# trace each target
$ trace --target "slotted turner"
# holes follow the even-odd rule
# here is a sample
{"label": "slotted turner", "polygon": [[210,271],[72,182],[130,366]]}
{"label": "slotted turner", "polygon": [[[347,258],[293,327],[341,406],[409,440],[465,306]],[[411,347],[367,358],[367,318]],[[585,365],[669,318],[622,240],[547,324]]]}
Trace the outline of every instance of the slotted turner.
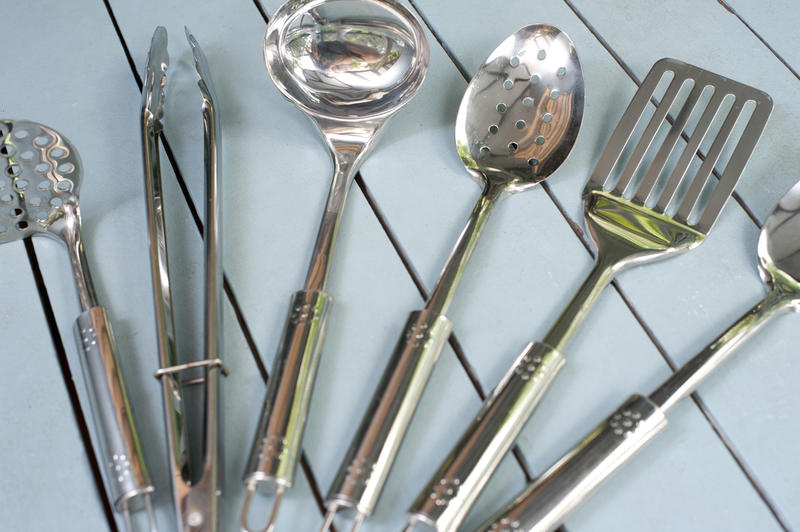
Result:
{"label": "slotted turner", "polygon": [[19,120],[0,120],[0,203],[0,245],[39,234],[60,240],[66,245],[80,302],[81,312],[75,321],[74,330],[100,448],[99,461],[105,474],[113,505],[124,517],[128,530],[132,529],[129,512],[147,509],[150,530],[156,529],[151,500],[153,489],[142,456],[119,364],[116,345],[106,309],[99,305],[83,247],[78,196],[82,178],[82,169],[78,151],[65,137],[53,129],[35,122]]}
{"label": "slotted turner", "polygon": [[[666,258],[698,246],[708,234],[732,192],[762,132],[772,108],[771,98],[761,91],[674,59],[662,59],[652,67],[623,115],[602,154],[583,192],[585,223],[598,250],[594,268],[542,341],[529,344],[484,404],[478,414],[410,509],[409,528],[420,523],[442,531],[456,529],[511,446],[566,360],[560,354],[606,285],[620,272],[632,266]],[[630,140],[659,85],[671,72],[672,80],[639,138]],[[715,166],[736,137],[739,130],[738,140],[716,184],[707,182]],[[668,115],[686,82],[694,85],[674,118]],[[753,103],[752,113],[746,123],[736,125],[748,101]],[[666,120],[670,123],[660,145],[652,145]],[[692,117],[699,117],[690,135],[683,132]],[[688,171],[698,155],[702,161],[696,172]],[[707,154],[698,152],[705,140],[711,140]],[[686,145],[682,151],[674,149],[682,137]],[[720,124],[715,136],[705,139]],[[617,182],[615,168],[621,168]],[[627,162],[618,164],[629,153]]]}

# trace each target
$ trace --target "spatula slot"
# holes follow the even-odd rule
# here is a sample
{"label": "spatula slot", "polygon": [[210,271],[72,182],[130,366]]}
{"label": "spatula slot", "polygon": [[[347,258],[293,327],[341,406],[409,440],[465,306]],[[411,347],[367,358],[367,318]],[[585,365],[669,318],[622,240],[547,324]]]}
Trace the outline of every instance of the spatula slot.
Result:
{"label": "spatula slot", "polygon": [[615,193],[629,199],[633,196],[633,192],[644,177],[656,149],[667,135],[669,124],[664,120],[670,111],[676,112],[681,109],[690,93],[694,88],[694,81],[683,78],[674,78],[661,98],[655,101],[659,102],[654,108],[648,104],[643,111],[642,116],[649,116],[649,121],[640,120],[634,129],[632,138],[639,140],[634,143],[629,141],[625,151],[631,150],[627,160],[620,158],[614,170],[620,172],[619,177],[613,189]]}
{"label": "spatula slot", "polygon": [[629,142],[631,138],[640,138],[646,126],[650,123],[655,112],[656,108],[650,105],[650,101],[654,94],[663,96],[672,84],[675,77],[672,71],[660,70],[656,73],[654,67],[643,81],[614,130],[594,169],[587,188],[604,188],[608,190],[614,189],[618,184],[622,169],[632,156],[635,144]]}
{"label": "spatula slot", "polygon": [[[647,177],[637,191],[634,199],[652,208],[658,199],[666,207],[673,196],[682,196],[685,191],[680,185],[685,182],[684,178],[690,166],[695,160],[695,154],[716,114],[720,103],[725,98],[722,93],[714,90],[714,86],[706,86],[701,89],[697,84],[688,102],[677,114],[677,119],[669,113],[665,119],[672,124],[665,145],[669,144],[670,153],[666,160],[658,160],[652,170],[652,174]],[[664,212],[664,209],[656,208],[657,212]]]}

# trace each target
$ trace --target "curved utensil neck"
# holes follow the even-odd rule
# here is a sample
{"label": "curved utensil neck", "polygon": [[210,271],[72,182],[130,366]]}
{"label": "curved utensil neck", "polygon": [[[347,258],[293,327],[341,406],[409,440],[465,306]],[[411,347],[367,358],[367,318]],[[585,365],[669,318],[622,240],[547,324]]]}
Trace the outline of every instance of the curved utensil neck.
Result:
{"label": "curved utensil neck", "polygon": [[463,230],[441,273],[436,285],[426,304],[426,310],[439,315],[444,315],[448,310],[466,267],[492,211],[498,200],[502,198],[506,188],[504,184],[490,184],[486,186],[480,198],[476,203],[466,225]]}
{"label": "curved utensil neck", "polygon": [[81,231],[80,214],[77,197],[72,196],[63,203],[61,209],[62,213],[58,220],[53,223],[50,229],[61,237],[65,243],[69,253],[72,270],[81,306],[81,310],[85,311],[98,305],[96,294],[82,242]]}
{"label": "curved utensil neck", "polygon": [[705,235],[689,227],[602,189],[589,189],[585,194],[585,224],[597,247],[596,264],[586,279],[545,337],[543,343],[562,352],[577,328],[581,324],[603,290],[617,274],[632,266],[657,261],[694,248],[704,240]]}
{"label": "curved utensil neck", "polygon": [[764,299],[755,305],[721,335],[691,359],[650,395],[650,399],[665,412],[690,393],[743,343],[775,317],[792,309],[798,300],[798,293],[777,282],[770,290]]}
{"label": "curved utensil neck", "polygon": [[599,252],[594,266],[591,271],[543,339],[542,343],[558,351],[562,351],[578,327],[583,321],[604,289],[619,271],[625,267],[624,262],[620,268],[620,258],[614,254],[607,254]]}
{"label": "curved utensil neck", "polygon": [[350,123],[318,117],[311,117],[318,127],[333,156],[334,171],[323,215],[320,223],[305,284],[305,291],[324,291],[329,273],[335,240],[350,185],[364,158],[373,146],[387,119],[380,119]]}

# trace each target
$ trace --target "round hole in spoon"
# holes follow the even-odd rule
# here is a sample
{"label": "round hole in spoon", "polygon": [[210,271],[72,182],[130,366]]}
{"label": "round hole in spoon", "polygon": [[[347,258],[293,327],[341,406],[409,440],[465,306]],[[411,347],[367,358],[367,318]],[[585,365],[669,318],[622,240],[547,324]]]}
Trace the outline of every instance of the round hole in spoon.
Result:
{"label": "round hole in spoon", "polygon": [[[9,229],[0,236],[0,244],[13,241],[34,234],[48,233],[54,236],[62,237],[61,230],[64,226],[65,218],[57,216],[53,217],[53,224],[44,224],[41,213],[56,208],[49,204],[53,193],[71,194],[76,202],[81,182],[81,163],[78,153],[67,139],[58,132],[44,125],[27,121],[16,120],[0,122],[16,145],[12,173],[17,175],[0,177],[0,182],[4,184],[3,192],[0,196],[0,224]],[[57,189],[47,175],[60,164],[69,164],[72,170],[69,175],[69,180],[62,180],[64,189]],[[64,195],[63,203],[68,198]]]}
{"label": "round hole in spoon", "polygon": [[[584,83],[581,67],[573,43],[567,35],[553,26],[538,24],[522,28],[502,42],[489,56],[472,79],[462,100],[455,127],[457,149],[464,165],[481,182],[505,185],[509,191],[514,192],[533,186],[553,173],[566,158],[575,143],[582,121],[584,97]],[[498,120],[509,121],[513,127],[490,129]],[[510,69],[516,81],[511,89],[504,88],[504,81],[512,77]]]}
{"label": "round hole in spoon", "polygon": [[402,6],[386,0],[309,0],[294,3],[287,9],[281,8],[276,14],[265,37],[264,53],[268,70],[275,83],[285,96],[311,115],[343,119],[393,114],[412,96],[423,80],[428,62],[427,44],[422,29]]}

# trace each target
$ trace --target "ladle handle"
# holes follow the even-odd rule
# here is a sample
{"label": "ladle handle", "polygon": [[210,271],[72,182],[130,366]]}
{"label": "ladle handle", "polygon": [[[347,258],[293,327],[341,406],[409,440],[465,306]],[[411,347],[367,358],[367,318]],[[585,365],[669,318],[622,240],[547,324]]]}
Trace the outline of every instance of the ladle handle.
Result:
{"label": "ladle handle", "polygon": [[452,329],[452,324],[447,317],[438,313],[424,310],[412,312],[407,320],[404,331],[395,348],[326,498],[326,504],[355,508],[362,514],[370,516],[376,504],[429,377]]}
{"label": "ladle handle", "polygon": [[298,291],[293,296],[280,343],[269,378],[267,392],[244,478],[246,484],[266,482],[269,489],[291,487],[301,449],[302,437],[308,415],[312,391],[319,363],[328,315],[333,301],[332,297],[321,291]]}
{"label": "ladle handle", "polygon": [[464,432],[448,456],[409,509],[410,521],[420,521],[433,524],[436,531],[455,530],[461,523],[493,473],[509,450],[565,362],[563,356],[556,350],[542,343],[534,342],[529,344],[483,405],[474,420]]}
{"label": "ladle handle", "polygon": [[477,530],[483,531],[506,532],[521,530],[543,532],[556,529],[569,513],[667,425],[667,420],[662,410],[650,400],[640,395],[633,395],[540,477],[525,489],[512,501]]}
{"label": "ladle handle", "polygon": [[135,510],[154,489],[149,479],[134,426],[132,413],[125,388],[112,330],[106,311],[103,307],[95,306],[81,313],[75,322],[74,331],[80,354],[81,362],[99,442],[102,466],[105,472],[115,508],[119,511]]}

